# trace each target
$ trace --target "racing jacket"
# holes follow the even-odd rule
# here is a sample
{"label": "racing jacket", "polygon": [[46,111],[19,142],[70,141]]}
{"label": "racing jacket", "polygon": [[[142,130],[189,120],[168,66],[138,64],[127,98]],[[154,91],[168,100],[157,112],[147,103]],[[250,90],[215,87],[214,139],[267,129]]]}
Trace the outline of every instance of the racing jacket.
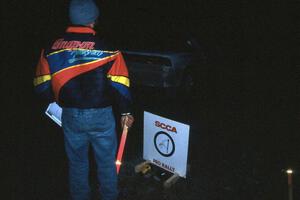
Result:
{"label": "racing jacket", "polygon": [[42,50],[36,70],[34,81],[35,90],[40,95],[51,101],[56,101],[61,107],[84,108],[98,108],[110,106],[115,102],[118,106],[121,113],[130,113],[131,98],[129,88],[130,84],[127,67],[120,51],[115,51],[108,49],[103,40],[96,37],[96,33],[92,28],[80,26],[72,26],[67,28],[66,32],[63,36],[52,43],[46,48]]}

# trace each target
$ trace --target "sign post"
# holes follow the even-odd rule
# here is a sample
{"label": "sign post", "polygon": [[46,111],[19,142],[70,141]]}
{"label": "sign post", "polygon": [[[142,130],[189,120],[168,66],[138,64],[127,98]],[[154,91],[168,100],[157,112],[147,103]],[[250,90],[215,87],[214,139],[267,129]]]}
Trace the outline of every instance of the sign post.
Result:
{"label": "sign post", "polygon": [[292,178],[293,170],[291,169],[290,169],[286,170],[286,171],[288,178],[288,198],[289,200],[293,200],[293,189]]}

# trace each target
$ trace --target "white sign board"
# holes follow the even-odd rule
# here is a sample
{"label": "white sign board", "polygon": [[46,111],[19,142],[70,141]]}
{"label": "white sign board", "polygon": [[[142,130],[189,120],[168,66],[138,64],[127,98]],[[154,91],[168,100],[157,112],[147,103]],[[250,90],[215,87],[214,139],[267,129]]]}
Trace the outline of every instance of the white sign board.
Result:
{"label": "white sign board", "polygon": [[46,108],[45,114],[48,116],[56,123],[60,126],[61,126],[61,121],[62,109],[59,105],[54,102],[49,104],[47,110]]}
{"label": "white sign board", "polygon": [[160,167],[170,172],[179,174],[179,176],[186,178],[187,161],[189,137],[189,132],[190,126],[185,124],[181,123],[165,118],[152,114],[148,112],[144,112],[144,135],[143,158]]}

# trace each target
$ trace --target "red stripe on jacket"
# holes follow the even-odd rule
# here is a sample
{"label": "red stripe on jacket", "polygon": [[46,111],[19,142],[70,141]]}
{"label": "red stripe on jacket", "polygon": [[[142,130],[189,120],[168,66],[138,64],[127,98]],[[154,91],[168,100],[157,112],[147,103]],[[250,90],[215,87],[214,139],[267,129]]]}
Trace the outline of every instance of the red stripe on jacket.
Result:
{"label": "red stripe on jacket", "polygon": [[123,76],[128,77],[128,72],[127,67],[125,63],[124,59],[121,53],[119,52],[116,57],[114,63],[108,73],[109,75],[116,76]]}
{"label": "red stripe on jacket", "polygon": [[50,75],[50,71],[48,62],[44,55],[44,50],[42,50],[41,53],[40,58],[38,64],[36,68],[36,77],[46,75]]}
{"label": "red stripe on jacket", "polygon": [[100,60],[96,62],[84,65],[79,65],[73,68],[71,67],[68,69],[63,70],[53,75],[52,80],[52,86],[55,97],[55,98],[58,102],[59,93],[61,88],[70,80],[75,77],[79,75],[97,68],[98,67],[100,67],[116,58],[115,57],[115,56],[102,60]]}

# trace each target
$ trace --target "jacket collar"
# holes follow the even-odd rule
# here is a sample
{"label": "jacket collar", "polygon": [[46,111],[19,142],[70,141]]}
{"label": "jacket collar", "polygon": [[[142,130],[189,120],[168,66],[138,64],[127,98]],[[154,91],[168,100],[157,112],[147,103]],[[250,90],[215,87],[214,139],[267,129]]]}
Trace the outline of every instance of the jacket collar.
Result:
{"label": "jacket collar", "polygon": [[91,34],[95,35],[96,33],[97,32],[93,29],[89,27],[83,26],[71,26],[67,28],[66,31],[66,32],[71,33],[82,33]]}

